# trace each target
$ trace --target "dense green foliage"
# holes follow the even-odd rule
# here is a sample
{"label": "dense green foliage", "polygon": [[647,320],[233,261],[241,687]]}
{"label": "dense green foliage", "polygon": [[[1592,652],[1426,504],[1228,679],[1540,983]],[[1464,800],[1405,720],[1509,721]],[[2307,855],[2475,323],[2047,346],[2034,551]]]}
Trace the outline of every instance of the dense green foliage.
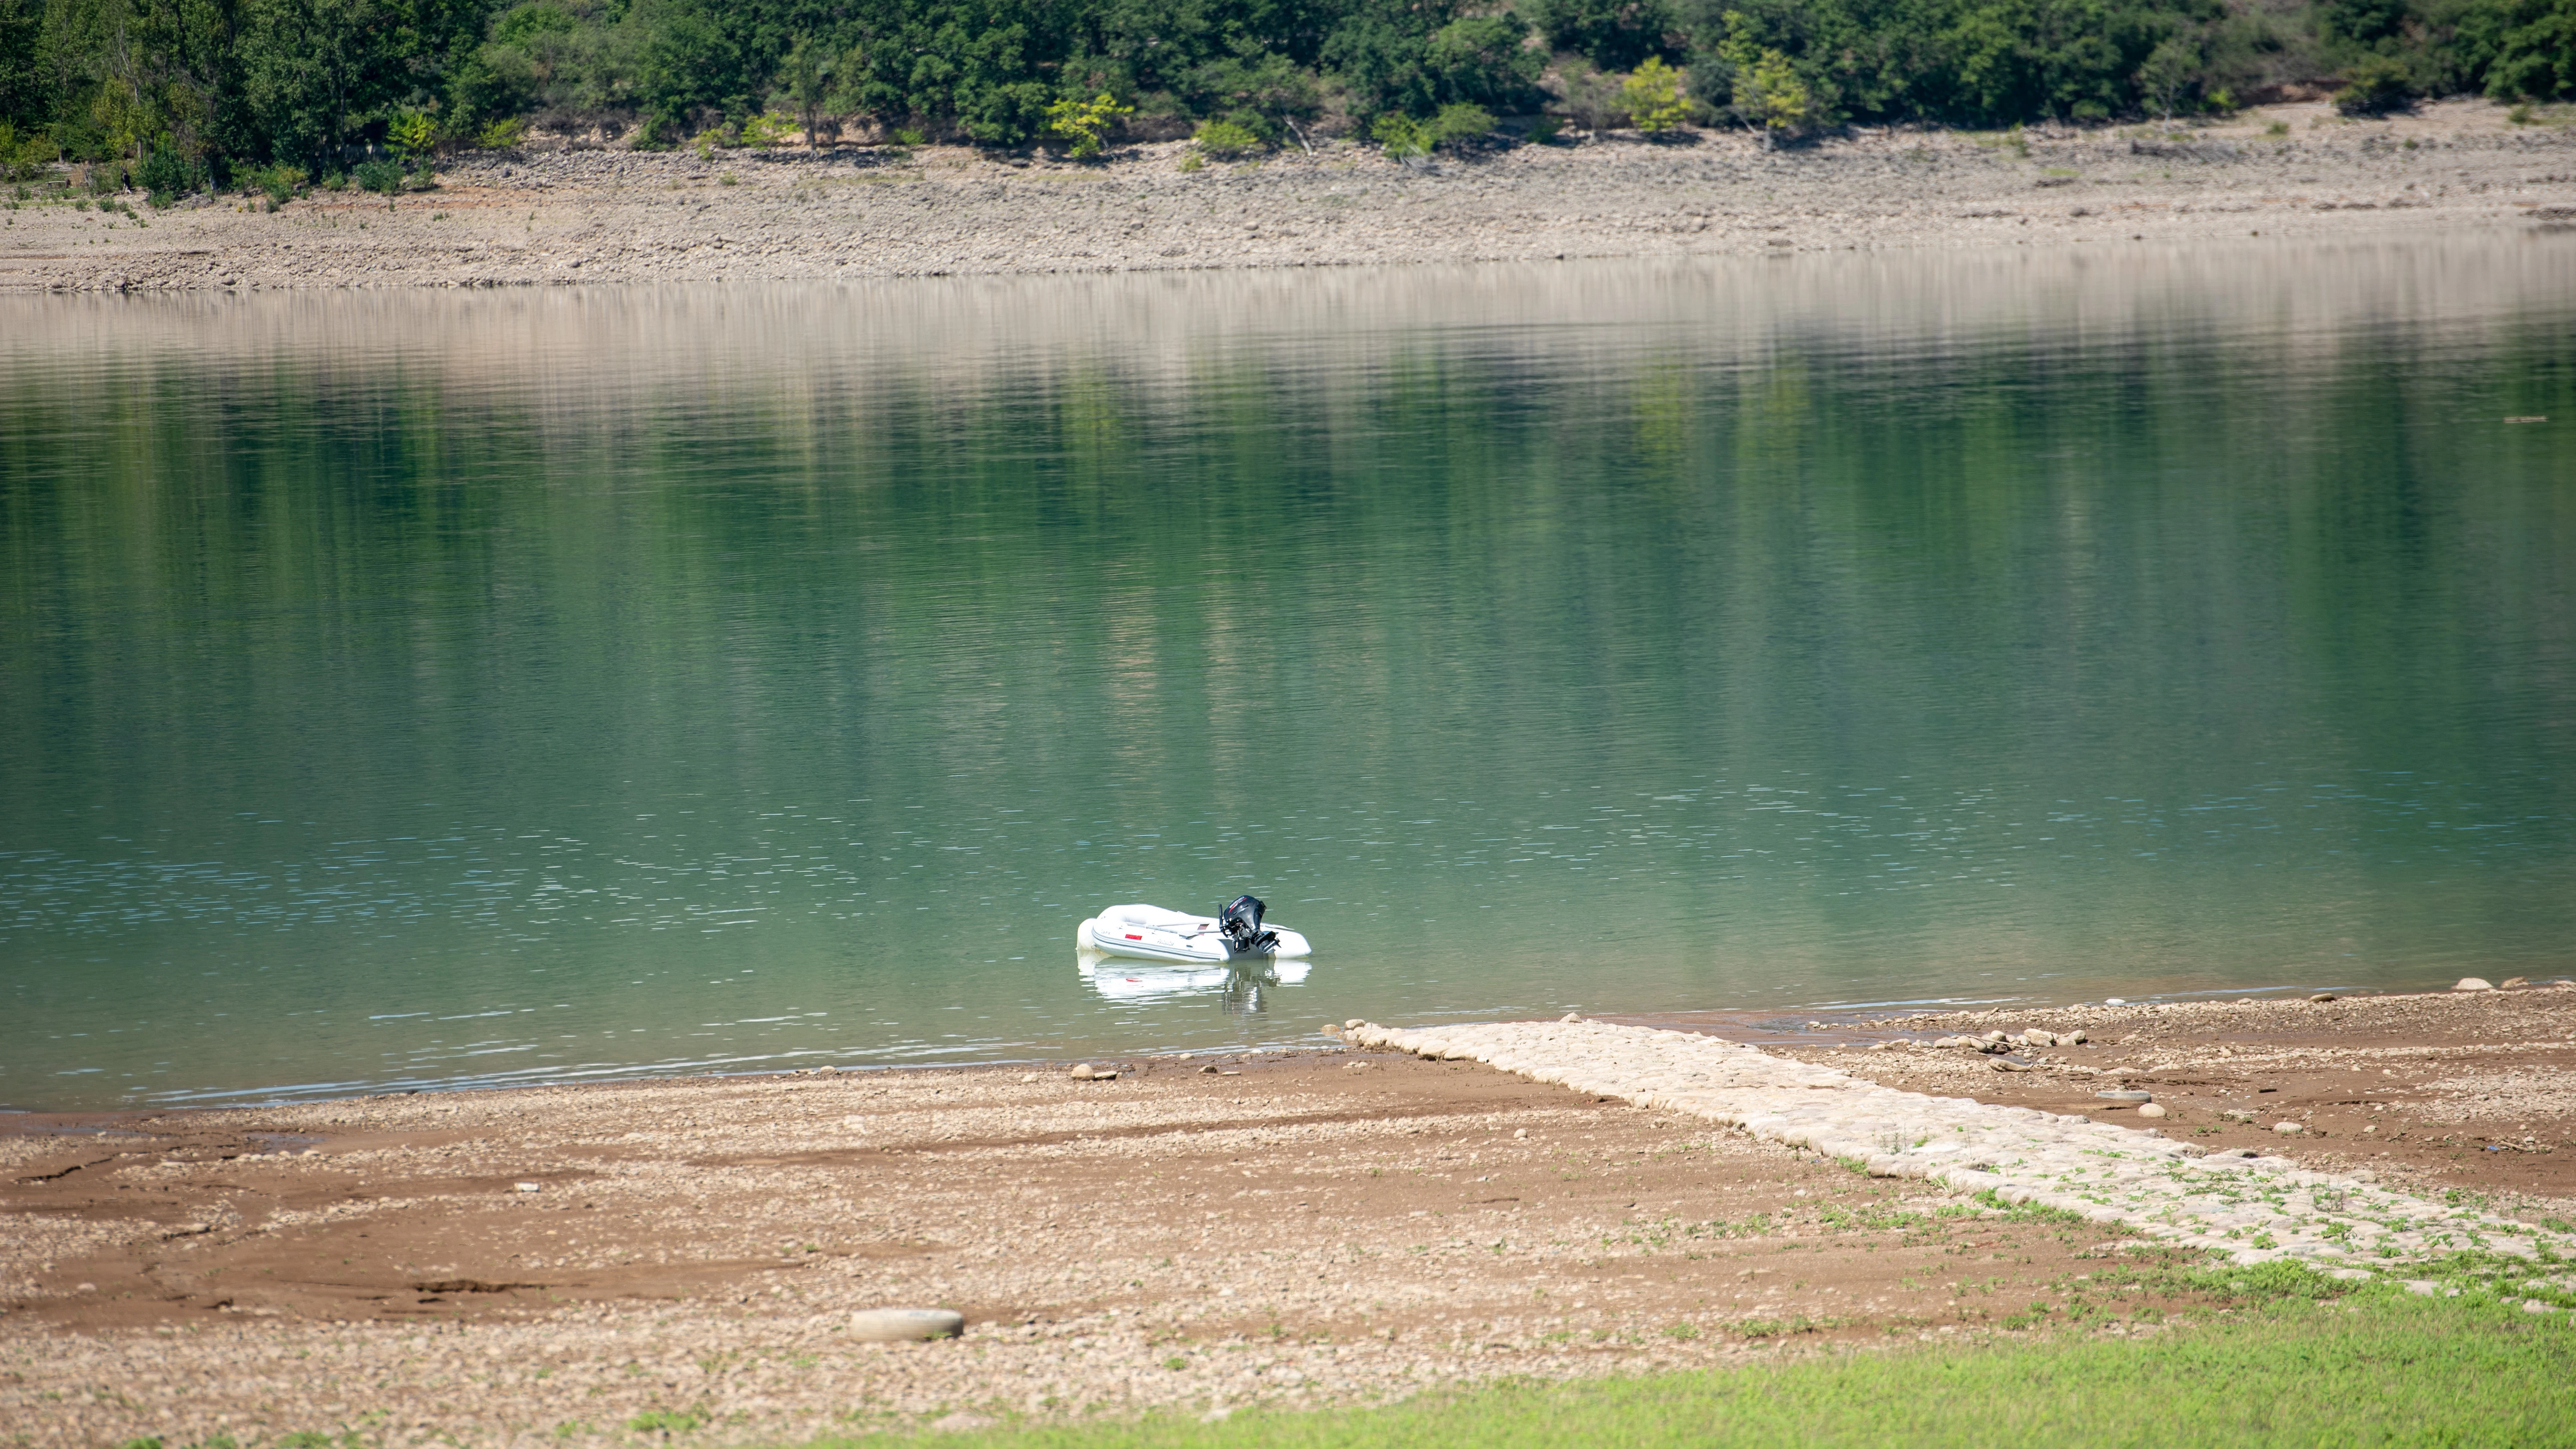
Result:
{"label": "dense green foliage", "polygon": [[2423,95],[2479,90],[2504,98],[2576,98],[2576,0],[671,0],[0,0],[0,166],[60,158],[122,162],[162,191],[271,159],[336,170],[389,143],[402,125],[449,145],[508,137],[512,120],[642,128],[647,142],[670,143],[713,128],[726,141],[838,136],[846,124],[904,127],[996,145],[1049,137],[1051,107],[1112,96],[1127,135],[1188,135],[1199,120],[1223,120],[1272,143],[1316,127],[1370,135],[1386,115],[1427,121],[1454,106],[1522,116],[1550,107],[1588,125],[1624,123],[1633,107],[1618,75],[1655,62],[1679,69],[1692,115],[1773,127],[1921,119],[1975,126],[2225,109],[2284,81],[2350,81],[2349,107],[2379,111]]}

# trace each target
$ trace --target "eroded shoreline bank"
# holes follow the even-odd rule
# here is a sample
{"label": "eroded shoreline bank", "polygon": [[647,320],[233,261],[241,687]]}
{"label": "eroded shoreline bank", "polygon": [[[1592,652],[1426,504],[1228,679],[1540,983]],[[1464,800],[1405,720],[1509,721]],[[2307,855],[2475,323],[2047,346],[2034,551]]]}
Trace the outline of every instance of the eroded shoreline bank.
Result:
{"label": "eroded shoreline bank", "polygon": [[[369,1442],[611,1442],[642,1415],[673,1415],[741,1439],[1015,1416],[1387,1400],[1429,1385],[1725,1363],[1823,1343],[1879,1343],[2007,1331],[2046,1300],[2106,1333],[2137,1334],[2206,1304],[2189,1291],[2119,1277],[2169,1252],[2117,1228],[1996,1210],[1924,1180],[1874,1177],[1746,1133],[1461,1063],[1347,1050],[1238,1060],[1135,1060],[1112,1082],[1013,1068],[789,1075],[366,1098],[264,1109],[15,1121],[2,1136],[0,1402],[23,1443],[53,1445],[364,1430]],[[1850,1041],[1771,1052],[1905,1090],[2133,1122],[2091,1095],[2104,1079],[2151,1083],[2170,1139],[2268,1154],[2536,1223],[2576,1214],[2576,987],[2498,993],[2025,1011],[1842,1024]],[[2016,1072],[1975,1051],[1862,1044],[2078,1021],[2091,1040]],[[940,1303],[967,1314],[967,1337],[941,1345],[852,1344],[843,1332],[852,1309]]]}
{"label": "eroded shoreline bank", "polygon": [[1864,133],[1772,154],[1737,132],[1522,146],[1415,168],[1348,146],[1187,171],[1187,143],[1132,147],[1100,166],[950,148],[659,154],[591,150],[464,158],[444,173],[440,189],[393,200],[344,192],[301,199],[270,215],[233,198],[155,213],[22,204],[0,232],[0,291],[437,287],[836,279],[1741,255],[1823,250],[2318,240],[2555,227],[2576,219],[2576,127],[2509,125],[2502,107],[2462,100],[2379,121],[2346,121],[2321,104],[2268,107],[2188,132]]}

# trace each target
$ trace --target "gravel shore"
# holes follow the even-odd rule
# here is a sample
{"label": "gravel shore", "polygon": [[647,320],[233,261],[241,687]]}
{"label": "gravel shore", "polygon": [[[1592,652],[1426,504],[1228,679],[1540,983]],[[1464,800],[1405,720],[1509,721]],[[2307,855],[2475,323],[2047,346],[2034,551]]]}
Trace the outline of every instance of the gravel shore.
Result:
{"label": "gravel shore", "polygon": [[[356,1432],[369,1444],[630,1443],[637,1422],[714,1442],[1154,1409],[1200,1414],[1247,1404],[1367,1403],[1504,1376],[1561,1377],[1737,1362],[1786,1352],[2008,1332],[2046,1302],[2108,1334],[2153,1333],[2191,1294],[2090,1285],[2163,1249],[2128,1227],[2001,1209],[1924,1178],[1871,1176],[1761,1133],[1454,1061],[1334,1047],[1276,1057],[1123,1061],[1115,1081],[1015,1069],[841,1073],[377,1097],[259,1110],[0,1119],[0,1443],[56,1446]],[[1975,1102],[2134,1124],[2136,1109],[2093,1097],[2102,1079],[2147,1084],[2171,1142],[2264,1155],[2526,1223],[2576,1215],[2576,988],[1820,1022],[1793,1041],[1721,1050],[1749,1073],[1883,1082],[1953,1115]],[[921,1345],[853,1342],[852,1312],[885,1306],[957,1309],[965,1336]],[[2083,1027],[2086,1042],[2011,1052],[2025,1072],[1939,1038]]]}
{"label": "gravel shore", "polygon": [[468,157],[443,172],[439,189],[398,199],[327,192],[266,214],[232,198],[155,213],[131,197],[130,213],[22,202],[0,230],[0,290],[230,289],[795,280],[1624,257],[1659,258],[1847,249],[2040,247],[2267,238],[2288,241],[2555,227],[2576,219],[2576,126],[2510,124],[2500,106],[2460,100],[2380,121],[2347,121],[2320,104],[2263,108],[2206,128],[1983,134],[1880,130],[1769,154],[1735,131],[1511,147],[1409,167],[1347,144],[1186,171],[1187,143],[1130,147],[1098,165],[949,148],[646,154],[600,148]]}
{"label": "gravel shore", "polygon": [[[2539,1265],[2576,1258],[2576,1226],[2543,1226],[2378,1185],[2375,1172],[2323,1174],[2268,1149],[2212,1148],[2167,1137],[2161,1125],[2174,1114],[2144,1082],[2211,1084],[2205,1067],[2165,1063],[2146,1071],[2114,1072],[2051,1055],[2091,1046],[2091,1034],[2073,1009],[2052,1015],[2053,1025],[1935,1037],[1933,1050],[1973,1053],[1994,1073],[2054,1076],[2067,1108],[2055,1111],[1916,1092],[1701,1033],[1580,1020],[1403,1031],[1354,1022],[1343,1036],[1364,1048],[1402,1050],[1430,1060],[1472,1060],[1539,1081],[1738,1128],[1762,1140],[1825,1154],[1873,1177],[1925,1179],[2011,1204],[2028,1204],[2216,1253],[2244,1266],[2293,1257],[2358,1281],[2465,1250],[2493,1251]],[[2276,1138],[2305,1138],[2315,1129],[2306,1118],[2280,1117],[2267,1125]],[[2507,1089],[2546,1095],[2513,1111],[2545,1110],[2556,1073]],[[2241,1124],[2264,1125],[2260,1101],[2227,1114]],[[1875,1044],[1905,1050],[1924,1045],[1910,1037]]]}

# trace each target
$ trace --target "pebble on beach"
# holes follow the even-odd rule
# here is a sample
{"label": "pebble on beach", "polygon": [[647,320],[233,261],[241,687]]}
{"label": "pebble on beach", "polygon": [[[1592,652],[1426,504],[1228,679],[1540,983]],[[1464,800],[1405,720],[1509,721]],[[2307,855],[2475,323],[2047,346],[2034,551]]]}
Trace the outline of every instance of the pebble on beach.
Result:
{"label": "pebble on beach", "polygon": [[2494,990],[2493,984],[2483,978],[2465,977],[2458,981],[2452,989],[2463,992],[2480,992]]}
{"label": "pebble on beach", "polygon": [[849,1334],[857,1340],[884,1342],[925,1340],[958,1336],[963,1330],[964,1316],[956,1311],[937,1309],[885,1308],[855,1312],[849,1320]]}

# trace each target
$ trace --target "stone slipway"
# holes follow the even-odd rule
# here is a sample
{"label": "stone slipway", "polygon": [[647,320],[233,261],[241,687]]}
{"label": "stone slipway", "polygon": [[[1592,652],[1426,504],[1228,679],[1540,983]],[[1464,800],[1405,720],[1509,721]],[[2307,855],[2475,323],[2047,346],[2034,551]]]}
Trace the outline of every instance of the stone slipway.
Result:
{"label": "stone slipway", "polygon": [[1928,1179],[1968,1193],[1991,1192],[2003,1202],[2056,1208],[2250,1264],[2288,1258],[2345,1271],[2481,1249],[2523,1256],[2576,1255],[2576,1236],[2393,1192],[2358,1179],[2308,1171],[2277,1157],[2209,1154],[2156,1133],[2026,1108],[1908,1092],[1695,1033],[1569,1019],[1407,1030],[1358,1023],[1343,1033],[1355,1045],[1443,1060],[1475,1061],[1537,1081],[1739,1127],[1753,1136],[1863,1164],[1872,1175]]}

